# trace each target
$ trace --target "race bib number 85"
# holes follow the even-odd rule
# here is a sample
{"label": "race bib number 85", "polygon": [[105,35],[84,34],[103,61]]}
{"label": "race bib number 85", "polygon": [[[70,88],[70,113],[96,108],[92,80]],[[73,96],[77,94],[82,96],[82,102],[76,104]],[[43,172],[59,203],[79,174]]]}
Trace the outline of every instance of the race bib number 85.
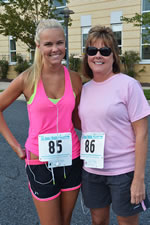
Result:
{"label": "race bib number 85", "polygon": [[38,136],[39,148],[39,160],[42,161],[48,161],[49,168],[50,167],[56,167],[67,166],[72,165],[72,138],[71,133],[56,133],[52,134],[41,134]]}
{"label": "race bib number 85", "polygon": [[96,168],[103,168],[104,166],[104,148],[105,134],[102,132],[86,132],[88,133],[83,133],[81,139],[81,153],[80,158],[84,160],[84,165],[85,167]]}

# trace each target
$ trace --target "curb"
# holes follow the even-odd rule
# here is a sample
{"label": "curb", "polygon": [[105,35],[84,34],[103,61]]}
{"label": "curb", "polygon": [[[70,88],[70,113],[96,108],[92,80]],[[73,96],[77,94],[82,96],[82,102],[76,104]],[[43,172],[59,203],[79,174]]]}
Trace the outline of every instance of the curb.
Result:
{"label": "curb", "polygon": [[[9,86],[10,82],[2,82],[4,81],[0,82],[0,90],[4,90]],[[22,94],[15,100],[21,100],[26,101],[26,100],[23,94]]]}
{"label": "curb", "polygon": [[[0,81],[0,90],[4,90],[9,86],[10,82],[8,82]],[[19,96],[16,100],[21,100],[26,101],[26,100],[23,94]],[[144,89],[142,90],[146,89],[150,89],[150,87],[146,86],[141,87]],[[148,100],[149,105],[150,104],[150,100]]]}

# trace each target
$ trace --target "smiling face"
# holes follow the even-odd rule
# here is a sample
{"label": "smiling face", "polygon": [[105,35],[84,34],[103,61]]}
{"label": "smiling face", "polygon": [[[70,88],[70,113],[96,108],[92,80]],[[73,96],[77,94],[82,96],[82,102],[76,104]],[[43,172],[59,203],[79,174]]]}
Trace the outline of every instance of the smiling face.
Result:
{"label": "smiling face", "polygon": [[[88,54],[88,64],[93,73],[93,79],[96,81],[103,81],[107,79],[113,75],[114,75],[113,70],[113,61],[114,63],[113,54],[111,51],[111,54],[109,56],[105,56],[101,55],[99,51],[93,56],[89,56]],[[98,39],[94,41],[96,42],[91,43],[91,45],[90,46],[98,48],[98,49],[104,47],[108,47],[110,46],[105,46],[102,40],[100,39]]]}
{"label": "smiling face", "polygon": [[40,37],[40,42],[37,46],[41,52],[41,53],[43,57],[44,65],[56,65],[61,64],[61,62],[65,55],[65,38],[63,30],[59,28],[54,28],[50,29],[45,29],[45,30],[41,32]]}

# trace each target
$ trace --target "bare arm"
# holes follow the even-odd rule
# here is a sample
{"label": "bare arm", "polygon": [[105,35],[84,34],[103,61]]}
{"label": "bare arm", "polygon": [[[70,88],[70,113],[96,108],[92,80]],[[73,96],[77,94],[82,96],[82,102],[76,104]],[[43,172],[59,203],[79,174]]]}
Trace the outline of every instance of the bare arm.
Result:
{"label": "bare arm", "polygon": [[76,97],[76,103],[72,116],[72,120],[75,128],[79,129],[80,131],[81,129],[81,123],[78,113],[78,107],[80,100],[81,91],[82,87],[82,83],[80,75],[77,73],[72,71],[70,72],[72,84],[74,93],[75,93]]}
{"label": "bare arm", "polygon": [[134,204],[136,203],[137,204],[143,200],[145,199],[145,185],[144,181],[145,173],[145,168],[147,155],[148,145],[148,124],[147,117],[144,118],[139,120],[132,123],[133,128],[135,133],[136,140],[135,149],[135,169],[134,176],[131,187],[131,203]]}
{"label": "bare arm", "polygon": [[18,142],[15,138],[10,130],[7,125],[3,115],[3,111],[11,104],[22,94],[24,89],[24,85],[23,76],[21,75],[14,80],[10,83],[9,87],[0,94],[0,132],[6,140],[8,143],[20,158],[23,159],[25,158],[25,153]]}

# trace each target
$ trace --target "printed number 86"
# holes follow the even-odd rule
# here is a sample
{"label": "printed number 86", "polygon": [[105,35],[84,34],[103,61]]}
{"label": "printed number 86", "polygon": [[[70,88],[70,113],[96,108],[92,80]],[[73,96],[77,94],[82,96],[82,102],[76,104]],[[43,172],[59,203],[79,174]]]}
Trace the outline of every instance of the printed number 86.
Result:
{"label": "printed number 86", "polygon": [[95,140],[90,140],[92,141],[86,140],[85,143],[85,150],[88,154],[89,150],[92,154],[95,150]]}

